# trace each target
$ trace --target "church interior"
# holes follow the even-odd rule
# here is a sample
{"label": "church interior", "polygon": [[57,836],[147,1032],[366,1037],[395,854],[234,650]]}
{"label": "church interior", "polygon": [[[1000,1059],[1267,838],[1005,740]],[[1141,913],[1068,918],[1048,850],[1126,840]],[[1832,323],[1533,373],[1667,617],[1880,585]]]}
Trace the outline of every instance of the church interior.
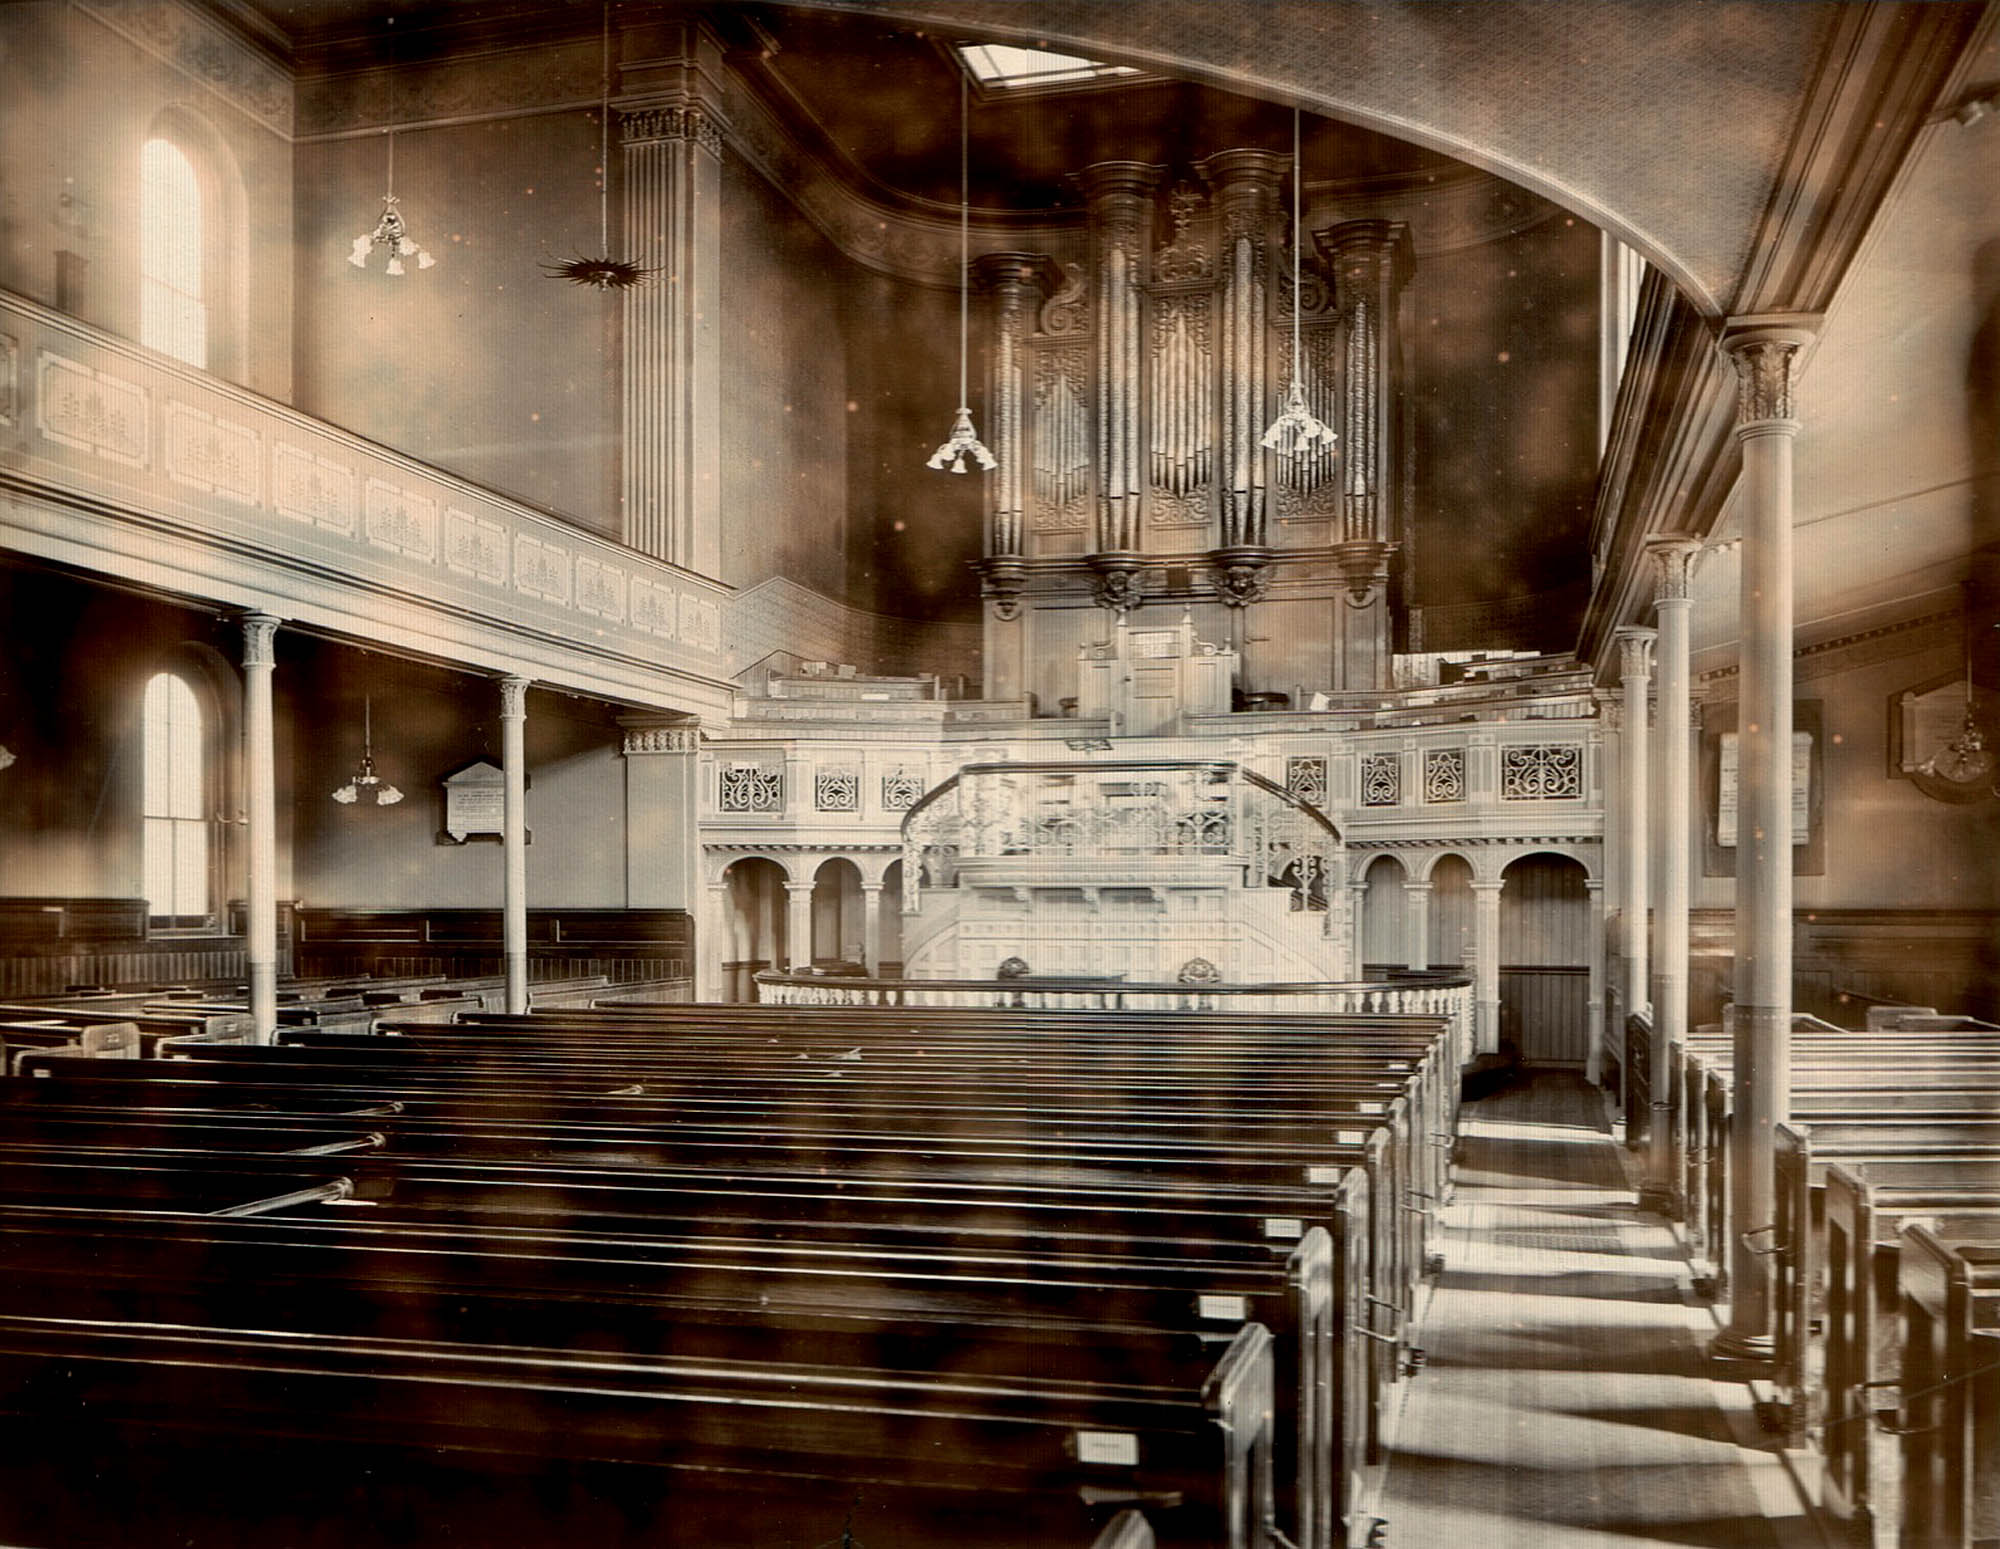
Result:
{"label": "church interior", "polygon": [[0,1538],[11,1549],[164,1544],[1331,1549],[1641,1545],[1990,1549],[2000,1542],[2000,55],[2000,7],[1983,0],[1146,0],[14,0],[0,7]]}

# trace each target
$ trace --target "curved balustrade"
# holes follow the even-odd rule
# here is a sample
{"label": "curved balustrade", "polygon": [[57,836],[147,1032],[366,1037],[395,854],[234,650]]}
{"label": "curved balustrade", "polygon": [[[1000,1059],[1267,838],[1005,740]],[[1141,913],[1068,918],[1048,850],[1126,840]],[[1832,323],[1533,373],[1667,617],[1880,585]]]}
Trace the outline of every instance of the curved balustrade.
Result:
{"label": "curved balustrade", "polygon": [[1461,1065],[1472,1057],[1471,979],[1450,973],[1414,974],[1390,980],[1243,984],[1150,983],[1094,978],[1037,977],[1029,979],[874,979],[763,972],[756,976],[760,1000],[769,1004],[825,1006],[944,1007],[1039,1010],[1120,1010],[1300,1014],[1304,1013],[1438,1015],[1451,1019],[1456,1053]]}
{"label": "curved balustrade", "polygon": [[1206,759],[972,764],[931,791],[906,816],[903,824],[905,912],[918,910],[922,887],[956,887],[962,870],[973,862],[990,875],[993,863],[1091,860],[1140,866],[1163,861],[1208,862],[1241,869],[1243,885],[1290,888],[1297,908],[1324,912],[1342,848],[1339,832],[1326,816],[1267,779],[1233,762]]}

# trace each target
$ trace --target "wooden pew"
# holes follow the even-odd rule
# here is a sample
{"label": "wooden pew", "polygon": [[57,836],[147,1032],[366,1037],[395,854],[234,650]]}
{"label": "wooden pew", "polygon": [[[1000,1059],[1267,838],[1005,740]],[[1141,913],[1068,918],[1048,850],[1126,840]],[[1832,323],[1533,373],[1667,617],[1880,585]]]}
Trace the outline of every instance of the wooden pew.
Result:
{"label": "wooden pew", "polygon": [[1903,1232],[1899,1268],[1903,1318],[1903,1354],[1900,1429],[1903,1441],[1903,1544],[1913,1549],[1971,1549],[2000,1540],[2000,1241],[1988,1235],[1945,1237],[1918,1223]]}
{"label": "wooden pew", "polygon": [[1902,1227],[1920,1221],[1935,1234],[2000,1236],[2000,1193],[1978,1177],[1967,1181],[1955,1161],[1932,1166],[1916,1163],[1896,1167],[1893,1181],[1878,1166],[1829,1165],[1826,1171],[1824,1241],[1825,1270],[1824,1355],[1815,1407],[1825,1462],[1825,1501],[1833,1516],[1850,1524],[1854,1537],[1892,1546],[1901,1514],[1900,1460],[1892,1438],[1874,1424],[1875,1394],[1902,1381],[1902,1322],[1897,1274]]}
{"label": "wooden pew", "polygon": [[[1003,1545],[1085,1542],[1106,1508],[1146,1501],[1164,1543],[1258,1549],[1269,1543],[1269,1344],[1260,1326],[1245,1326],[1194,1391],[1152,1387],[1106,1388],[1024,1376],[980,1380],[624,1355],[609,1359],[535,1346],[456,1346],[429,1341],[304,1339],[281,1331],[166,1327],[0,1316],[0,1403],[31,1423],[53,1462],[9,1482],[9,1507],[27,1494],[82,1539],[120,1521],[122,1460],[150,1449],[120,1445],[120,1430],[155,1427],[162,1416],[209,1442],[173,1449],[179,1488],[145,1500],[139,1535],[177,1518],[237,1523],[289,1516],[284,1507],[314,1476],[397,1468],[420,1502],[478,1541],[556,1547],[576,1529],[533,1508],[533,1492],[504,1487],[523,1452],[665,1476],[650,1498],[653,1520],[708,1544],[751,1544],[729,1520],[803,1533],[793,1479],[839,1483],[803,1493],[810,1508],[864,1487],[892,1541]],[[421,1493],[438,1451],[473,1466],[476,1486],[433,1505]],[[90,1459],[94,1490],[55,1473],[62,1499],[51,1502],[48,1475],[66,1457]],[[353,1544],[369,1527],[346,1514],[334,1543]],[[507,1514],[478,1510],[479,1493],[498,1489]]]}

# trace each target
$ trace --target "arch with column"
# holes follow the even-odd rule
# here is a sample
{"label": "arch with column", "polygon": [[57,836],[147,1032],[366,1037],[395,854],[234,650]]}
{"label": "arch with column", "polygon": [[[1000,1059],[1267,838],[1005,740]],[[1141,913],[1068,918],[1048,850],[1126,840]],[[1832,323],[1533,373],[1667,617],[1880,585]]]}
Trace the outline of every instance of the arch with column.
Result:
{"label": "arch with column", "polygon": [[1498,994],[1501,1039],[1517,1044],[1525,1061],[1538,1064],[1588,1064],[1592,1026],[1589,1010],[1593,910],[1587,865],[1567,847],[1535,847],[1516,850],[1503,867],[1497,901]]}
{"label": "arch with column", "polygon": [[711,888],[721,895],[714,934],[718,959],[714,998],[732,1002],[755,1001],[754,975],[763,968],[786,966],[789,927],[788,890],[793,879],[783,863],[771,857],[751,855],[735,858],[722,868]]}

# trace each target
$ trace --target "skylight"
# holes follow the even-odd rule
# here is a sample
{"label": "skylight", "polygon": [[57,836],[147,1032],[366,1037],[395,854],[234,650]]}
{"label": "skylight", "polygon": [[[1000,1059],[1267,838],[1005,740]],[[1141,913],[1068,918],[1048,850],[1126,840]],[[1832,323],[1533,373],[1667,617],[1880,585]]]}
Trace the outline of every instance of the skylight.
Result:
{"label": "skylight", "polygon": [[995,44],[960,45],[958,52],[981,86],[1005,89],[1055,86],[1139,74],[1134,67],[1116,65],[1048,51]]}

